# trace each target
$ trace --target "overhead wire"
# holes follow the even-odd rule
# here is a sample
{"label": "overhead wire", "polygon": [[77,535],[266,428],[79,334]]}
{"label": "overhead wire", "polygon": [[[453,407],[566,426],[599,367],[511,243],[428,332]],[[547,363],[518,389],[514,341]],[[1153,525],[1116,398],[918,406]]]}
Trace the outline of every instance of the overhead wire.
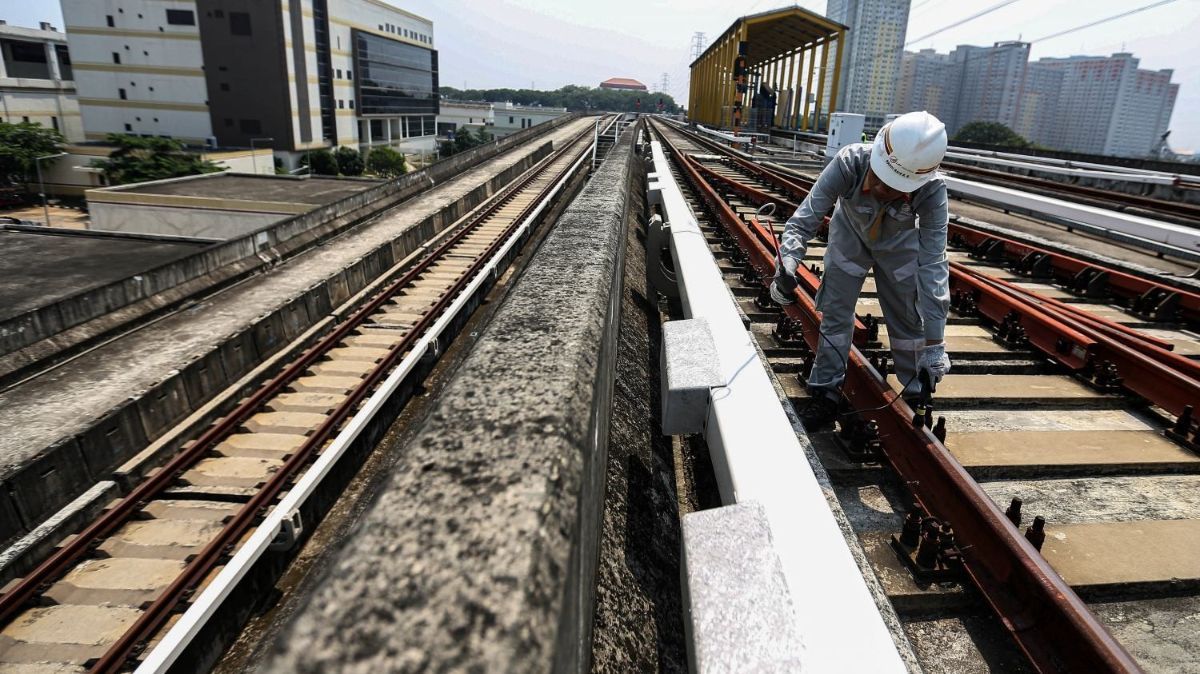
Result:
{"label": "overhead wire", "polygon": [[903,46],[908,46],[939,34],[947,30],[958,27],[967,23],[975,20],[990,13],[1019,1],[1020,0],[1001,0],[1001,1],[965,18],[936,30],[920,37],[907,41]]}
{"label": "overhead wire", "polygon": [[1159,1],[1140,7],[1122,12],[1108,17],[1093,21],[1029,41],[1031,44],[1059,37],[1088,28],[1144,11],[1175,2],[1177,0],[1159,0]]}

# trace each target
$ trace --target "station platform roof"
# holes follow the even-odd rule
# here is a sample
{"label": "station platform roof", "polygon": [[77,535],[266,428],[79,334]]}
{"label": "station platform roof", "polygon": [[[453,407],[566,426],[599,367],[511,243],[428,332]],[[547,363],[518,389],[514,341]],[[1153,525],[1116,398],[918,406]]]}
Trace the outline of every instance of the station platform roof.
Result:
{"label": "station platform roof", "polygon": [[694,66],[718,47],[723,39],[736,36],[745,28],[744,40],[749,43],[747,53],[748,66],[752,68],[793,51],[799,46],[837,39],[839,31],[848,31],[849,27],[821,15],[795,6],[746,15],[737,19],[690,65]]}
{"label": "station platform roof", "polygon": [[[842,57],[836,46],[845,38],[847,26],[795,5],[737,18],[691,65],[688,117],[691,121],[722,128],[739,128],[751,106],[753,94],[764,87],[778,98],[773,118],[768,125],[807,130],[821,128],[835,104],[840,83]],[[744,57],[747,71],[739,82],[733,66],[739,55]]]}

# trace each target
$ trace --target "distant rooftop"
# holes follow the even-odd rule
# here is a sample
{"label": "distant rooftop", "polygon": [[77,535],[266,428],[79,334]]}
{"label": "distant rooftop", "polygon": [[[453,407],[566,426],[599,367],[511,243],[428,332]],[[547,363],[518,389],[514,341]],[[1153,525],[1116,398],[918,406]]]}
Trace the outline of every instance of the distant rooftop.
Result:
{"label": "distant rooftop", "polygon": [[185,256],[211,243],[206,241],[190,241],[160,237],[106,234],[83,231],[0,225],[0,249],[5,251],[5,264],[0,265],[0,321],[33,309],[51,304],[66,297],[130,277],[159,265]]}
{"label": "distant rooftop", "polygon": [[611,78],[599,84],[600,88],[615,89],[621,89],[647,91],[647,86],[636,80],[628,78]]}
{"label": "distant rooftop", "polygon": [[162,202],[178,202],[177,198],[219,201],[209,207],[270,212],[299,213],[342,199],[384,182],[379,180],[354,178],[278,176],[246,174],[224,172],[90,190],[87,194],[89,201],[149,204],[156,201],[155,196],[168,197]]}

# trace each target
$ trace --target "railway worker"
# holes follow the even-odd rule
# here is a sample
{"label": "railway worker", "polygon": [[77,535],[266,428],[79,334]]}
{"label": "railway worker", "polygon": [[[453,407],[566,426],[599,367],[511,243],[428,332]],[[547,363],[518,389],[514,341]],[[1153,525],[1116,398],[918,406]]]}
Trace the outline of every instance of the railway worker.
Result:
{"label": "railway worker", "polygon": [[872,142],[844,146],[820,175],[808,196],[786,223],[770,296],[781,305],[795,302],[796,270],[802,265],[808,243],[831,210],[823,273],[815,301],[822,314],[817,353],[807,382],[811,399],[799,414],[806,428],[814,431],[835,421],[854,327],[856,303],[868,271],[875,268],[875,283],[886,325],[896,373],[905,397],[911,400],[922,392],[919,371],[926,370],[935,385],[951,369],[943,341],[949,302],[947,244],[947,190],[937,171],[948,144],[943,122],[923,111],[904,114],[883,127]]}

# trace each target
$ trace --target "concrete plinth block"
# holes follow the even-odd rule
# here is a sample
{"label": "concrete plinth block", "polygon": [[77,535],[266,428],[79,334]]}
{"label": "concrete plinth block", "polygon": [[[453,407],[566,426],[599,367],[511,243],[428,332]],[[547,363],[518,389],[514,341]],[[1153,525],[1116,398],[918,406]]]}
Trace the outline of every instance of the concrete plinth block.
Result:
{"label": "concrete plinth block", "polygon": [[803,645],[795,623],[795,611],[772,539],[764,508],[754,501],[690,513],[683,517],[681,566],[685,629],[687,633],[690,670],[699,674],[726,672],[798,672],[802,670]]}
{"label": "concrete plinth block", "polygon": [[668,321],[663,326],[661,359],[662,430],[665,435],[698,433],[703,431],[708,409],[710,388],[722,385],[718,364],[718,356],[707,321],[703,319]]}

